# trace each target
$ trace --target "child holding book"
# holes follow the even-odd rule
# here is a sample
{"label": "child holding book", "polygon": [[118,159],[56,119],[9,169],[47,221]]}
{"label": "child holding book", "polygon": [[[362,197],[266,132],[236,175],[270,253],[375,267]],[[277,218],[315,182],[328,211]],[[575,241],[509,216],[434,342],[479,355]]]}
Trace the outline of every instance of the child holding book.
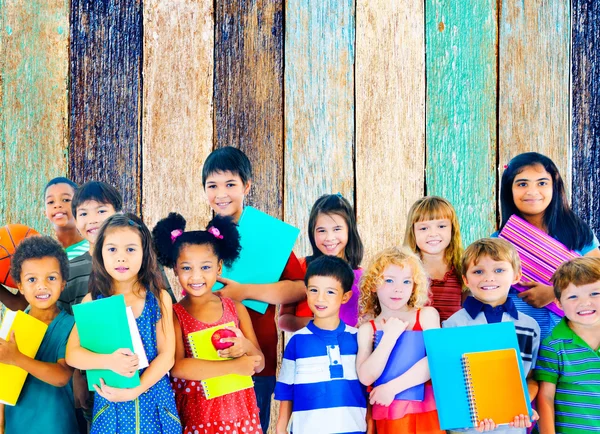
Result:
{"label": "child holding book", "polygon": [[[93,256],[93,268],[89,283],[91,292],[83,298],[83,303],[119,294],[124,296],[126,305],[132,308],[149,364],[147,368],[140,370],[140,386],[124,389],[107,386],[102,380],[100,385],[94,385],[95,393],[91,433],[156,433],[181,433],[181,425],[177,414],[174,397],[167,374],[173,365],[175,345],[171,298],[162,288],[163,280],[159,272],[150,232],[141,220],[133,214],[115,214],[104,222],[97,235]],[[81,347],[77,326],[75,325],[68,341],[66,354],[67,364],[82,370],[109,369],[123,376],[132,376],[138,369],[138,357],[127,349],[120,349],[111,354],[98,354]]]}
{"label": "child holding book", "polygon": [[440,197],[434,196],[428,196],[415,201],[409,212],[404,243],[407,246],[419,256],[430,279],[431,305],[439,312],[441,322],[447,319],[461,308],[462,302],[466,297],[459,271],[461,255],[463,251],[459,224],[456,212],[450,202]]}
{"label": "child holding book", "polygon": [[285,348],[282,365],[275,391],[275,399],[281,401],[279,418],[277,424],[277,434],[287,433],[287,428],[291,417],[291,430],[294,434],[337,433],[366,433],[366,396],[357,376],[355,363],[358,349],[356,329],[345,324],[339,317],[341,305],[351,299],[354,274],[346,260],[333,256],[323,256],[310,263],[305,278],[307,289],[307,302],[315,317],[306,326],[294,334]]}
{"label": "child holding book", "polygon": [[[530,375],[535,364],[540,342],[540,328],[534,319],[517,310],[508,294],[511,286],[519,282],[521,275],[521,264],[517,251],[507,240],[494,238],[485,238],[472,243],[464,252],[461,267],[464,282],[473,295],[468,297],[463,304],[463,308],[441,324],[443,328],[506,322],[514,322],[522,360],[525,373],[528,377],[529,398],[532,402],[537,393],[537,384]],[[515,415],[514,421],[508,426],[496,426],[493,420],[482,420],[477,428],[458,431],[472,433],[492,430],[496,433],[525,433],[532,421],[528,415]],[[537,420],[537,414],[533,413],[533,420]]]}
{"label": "child holding book", "polygon": [[[359,379],[364,385],[371,386],[382,374],[397,340],[405,330],[420,331],[439,328],[439,313],[432,307],[426,306],[429,301],[427,276],[419,258],[406,247],[400,248],[393,247],[385,250],[376,255],[365,272],[361,281],[361,302],[363,316],[374,318],[360,327],[358,333],[358,353],[356,361]],[[441,434],[433,392],[427,357],[423,357],[403,374],[388,382],[373,388],[370,394],[370,403],[378,434],[393,434],[397,433],[416,434]],[[398,400],[394,397],[403,391],[420,384],[425,384],[424,401]],[[375,334],[378,330],[383,330],[383,336],[378,346],[374,350]]]}
{"label": "child holding book", "polygon": [[[7,340],[0,339],[0,363],[14,365],[29,372],[16,406],[4,406],[4,424],[0,423],[0,433],[44,432],[50,434],[76,434],[78,429],[73,402],[73,392],[71,380],[73,369],[65,362],[65,350],[68,338],[74,324],[73,317],[58,308],[56,303],[68,277],[69,271],[67,256],[60,244],[49,237],[32,237],[22,241],[17,248],[11,262],[11,275],[30,306],[28,314],[49,326],[34,360],[19,352],[17,343],[28,336],[15,336],[14,331]],[[0,414],[3,407],[0,403]]]}
{"label": "child holding book", "polygon": [[[153,237],[159,260],[164,266],[172,268],[186,294],[180,302],[173,306],[176,344],[175,363],[171,373],[178,408],[185,434],[199,432],[210,434],[248,430],[245,432],[262,433],[254,389],[246,389],[214,398],[206,397],[199,381],[228,374],[253,375],[264,368],[264,359],[256,338],[248,312],[242,304],[212,292],[212,288],[221,272],[223,265],[230,265],[240,254],[240,239],[236,225],[230,217],[215,216],[205,231],[185,231],[186,221],[181,215],[173,213],[158,223],[153,230]],[[225,361],[213,361],[194,358],[188,338],[188,334],[234,321],[235,327],[230,328],[237,337],[222,338],[220,342],[232,342],[232,346],[219,352],[221,356],[232,358]]]}
{"label": "child holding book", "polygon": [[561,265],[552,278],[555,294],[564,312],[565,316],[542,343],[534,376],[541,383],[537,400],[540,417],[540,432],[544,434],[574,434],[600,432],[600,335],[600,258],[583,257],[572,260]]}
{"label": "child holding book", "polygon": [[[311,256],[300,259],[300,263],[304,271],[312,261],[324,255],[340,257],[348,262],[354,271],[355,277],[350,300],[341,306],[340,313],[340,319],[348,325],[355,327],[358,322],[358,304],[360,293],[358,285],[362,272],[360,265],[363,255],[363,245],[359,235],[354,210],[348,201],[340,193],[323,195],[314,204],[310,214],[308,226],[308,235],[313,252]],[[279,324],[280,328],[289,332],[294,332],[307,325],[313,315],[306,301],[301,302],[282,306],[280,311]]]}

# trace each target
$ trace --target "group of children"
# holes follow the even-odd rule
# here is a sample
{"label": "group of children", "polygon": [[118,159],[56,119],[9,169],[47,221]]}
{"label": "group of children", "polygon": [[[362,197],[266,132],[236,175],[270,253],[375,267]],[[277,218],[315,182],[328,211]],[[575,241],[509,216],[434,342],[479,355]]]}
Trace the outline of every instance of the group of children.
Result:
{"label": "group of children", "polygon": [[[276,433],[441,433],[427,357],[422,358],[405,373],[386,383],[372,387],[383,371],[394,346],[402,332],[512,321],[515,325],[530,397],[538,409],[532,416],[520,413],[508,427],[484,419],[477,428],[458,431],[524,433],[536,421],[541,434],[598,432],[600,428],[600,252],[593,231],[569,209],[561,176],[552,161],[537,153],[521,154],[510,161],[503,174],[501,187],[502,227],[514,213],[584,256],[561,265],[553,277],[553,287],[536,284],[518,294],[511,286],[521,281],[521,264],[514,246],[495,235],[475,242],[463,251],[458,220],[451,204],[441,197],[422,197],[411,208],[403,247],[391,247],[376,254],[364,270],[360,268],[364,251],[350,203],[338,193],[320,197],[313,206],[307,228],[313,254],[299,260],[292,252],[279,282],[268,284],[243,284],[221,277],[222,268],[235,262],[241,249],[237,226],[252,179],[251,163],[241,151],[228,147],[213,151],[203,166],[202,183],[215,216],[203,230],[188,230],[183,216],[171,212],[150,231],[137,215],[122,213],[120,193],[105,183],[92,181],[78,187],[64,178],[51,181],[46,189],[46,214],[55,227],[58,242],[48,236],[24,239],[12,259],[11,273],[20,290],[16,295],[0,287],[0,301],[11,309],[22,309],[50,326],[34,361],[18,352],[18,335],[0,341],[0,363],[18,365],[30,374],[16,406],[0,407],[0,433],[37,432],[72,434],[89,430],[94,433],[259,433],[268,431],[272,394],[280,404]],[[126,348],[107,355],[95,354],[82,347],[71,312],[72,305],[121,294],[133,311],[150,366],[140,370],[138,357]],[[216,362],[193,358],[187,337],[189,333],[232,322],[235,336],[221,340],[234,344],[219,354],[229,360]],[[253,376],[255,387],[207,400],[199,381],[231,373]],[[88,394],[85,370],[108,369],[129,377],[139,370],[141,386],[121,390],[102,383]],[[277,322],[282,329],[294,333],[286,346],[277,379]],[[407,401],[394,398],[401,392],[421,383],[426,387],[423,401]],[[172,268],[185,296],[177,303],[161,268]],[[241,300],[256,299],[270,304],[264,315],[245,308]],[[565,313],[562,319],[543,307],[557,298]],[[384,331],[381,340],[375,346],[376,331]],[[224,285],[220,291],[212,292],[217,281]],[[275,305],[282,306],[276,319]]]}

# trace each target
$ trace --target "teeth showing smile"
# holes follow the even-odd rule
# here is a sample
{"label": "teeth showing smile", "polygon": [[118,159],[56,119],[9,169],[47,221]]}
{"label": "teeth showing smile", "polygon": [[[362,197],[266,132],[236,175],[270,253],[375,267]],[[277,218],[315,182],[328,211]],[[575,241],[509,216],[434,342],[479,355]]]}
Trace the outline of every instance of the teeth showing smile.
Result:
{"label": "teeth showing smile", "polygon": [[189,284],[188,287],[192,289],[197,290],[202,288],[206,285],[203,283],[199,284]]}
{"label": "teeth showing smile", "polygon": [[327,309],[327,306],[314,305],[315,309],[319,311],[323,311],[323,310]]}
{"label": "teeth showing smile", "polygon": [[93,229],[89,229],[86,231],[90,234],[96,234],[96,233],[98,230],[98,228],[91,228]]}
{"label": "teeth showing smile", "polygon": [[36,295],[36,299],[41,300],[46,300],[50,298],[50,294],[38,294],[40,295]]}
{"label": "teeth showing smile", "polygon": [[61,212],[57,213],[54,216],[54,218],[61,218],[66,216],[66,214]]}
{"label": "teeth showing smile", "polygon": [[484,290],[493,290],[498,288],[500,286],[482,286],[481,289]]}
{"label": "teeth showing smile", "polygon": [[580,311],[576,314],[584,316],[591,315],[595,314],[597,312],[594,310],[582,310],[584,311]]}

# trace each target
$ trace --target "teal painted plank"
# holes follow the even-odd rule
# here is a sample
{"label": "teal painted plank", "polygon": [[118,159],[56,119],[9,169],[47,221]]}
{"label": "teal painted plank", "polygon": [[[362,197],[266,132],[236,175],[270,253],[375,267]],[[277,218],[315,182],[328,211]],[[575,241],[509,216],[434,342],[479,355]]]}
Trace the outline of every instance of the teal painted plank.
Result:
{"label": "teal painted plank", "polygon": [[354,0],[288,0],[286,4],[284,99],[285,139],[284,212],[285,220],[301,229],[301,238],[298,252],[301,256],[310,252],[306,231],[310,209],[317,198],[322,194],[340,192],[352,202],[354,197],[353,149],[354,133],[354,43],[355,25]]}
{"label": "teal painted plank", "polygon": [[496,83],[497,12],[495,0],[482,0],[474,2],[462,2],[442,0],[426,0],[426,71],[427,75],[426,180],[426,194],[443,196],[452,202],[458,214],[465,245],[480,237],[487,236],[495,229],[496,221]]}
{"label": "teal painted plank", "polygon": [[11,223],[24,223],[43,233],[51,233],[51,227],[44,215],[43,189],[48,180],[59,175],[65,176],[67,172],[68,101],[67,96],[69,17],[69,0],[40,0],[12,1],[0,0],[0,224]]}

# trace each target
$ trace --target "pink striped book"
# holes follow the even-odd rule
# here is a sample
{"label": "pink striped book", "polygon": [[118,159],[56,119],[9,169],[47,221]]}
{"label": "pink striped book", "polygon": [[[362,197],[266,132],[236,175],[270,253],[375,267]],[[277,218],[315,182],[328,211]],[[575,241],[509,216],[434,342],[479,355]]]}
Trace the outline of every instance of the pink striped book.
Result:
{"label": "pink striped book", "polygon": [[[528,282],[536,282],[551,286],[550,277],[562,263],[580,256],[575,252],[570,250],[561,243],[544,232],[516,215],[512,215],[499,233],[499,237],[511,242],[515,247],[521,259],[523,276],[521,281]],[[555,301],[545,307],[561,317],[565,314]],[[513,285],[515,289],[522,292],[529,288],[521,285]]]}

